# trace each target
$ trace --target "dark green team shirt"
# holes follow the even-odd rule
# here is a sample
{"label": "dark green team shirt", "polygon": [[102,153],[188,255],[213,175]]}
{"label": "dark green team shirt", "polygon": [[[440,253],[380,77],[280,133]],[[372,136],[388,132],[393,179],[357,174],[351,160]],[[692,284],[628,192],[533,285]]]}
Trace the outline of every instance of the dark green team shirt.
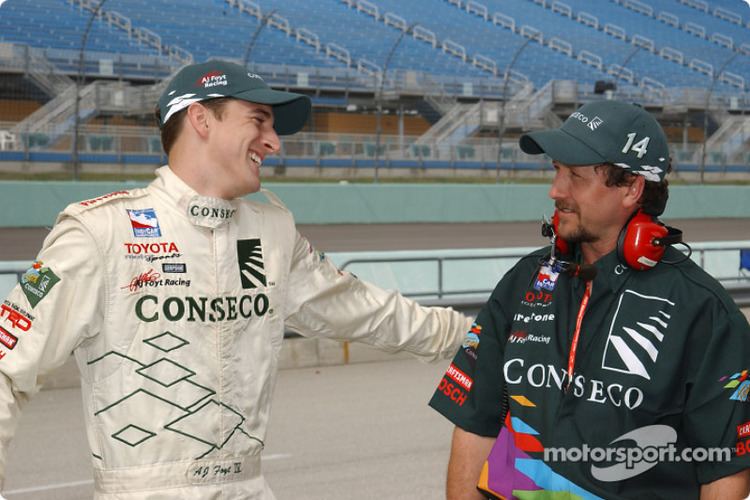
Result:
{"label": "dark green team shirt", "polygon": [[[677,264],[661,263],[649,271],[637,272],[620,264],[614,252],[600,259],[581,327],[572,382],[567,375],[570,347],[586,283],[561,273],[552,291],[539,286],[540,260],[549,255],[546,247],[523,258],[500,281],[432,397],[430,405],[464,430],[497,439],[488,462],[489,482],[486,486],[498,498],[698,498],[701,485],[750,467],[750,326],[722,286],[690,260]],[[701,449],[722,448],[711,460],[689,461],[684,452],[703,458]],[[670,248],[664,259],[678,261],[682,255]],[[639,449],[647,459],[637,461]]]}

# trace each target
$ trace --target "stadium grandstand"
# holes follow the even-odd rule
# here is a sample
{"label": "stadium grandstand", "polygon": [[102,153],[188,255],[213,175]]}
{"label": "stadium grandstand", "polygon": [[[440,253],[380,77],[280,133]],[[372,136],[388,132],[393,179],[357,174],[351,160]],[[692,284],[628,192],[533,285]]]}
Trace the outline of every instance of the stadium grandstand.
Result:
{"label": "stadium grandstand", "polygon": [[313,98],[314,114],[303,132],[285,140],[281,155],[268,161],[276,174],[293,176],[300,172],[345,177],[380,169],[420,175],[540,170],[540,158],[527,157],[517,148],[517,135],[531,129],[554,126],[579,105],[590,100],[616,98],[639,103],[657,115],[668,133],[676,173],[750,174],[750,8],[739,0],[282,0],[8,0],[0,1],[0,170],[28,170],[28,165],[55,168],[84,165],[87,170],[152,168],[165,161],[152,111],[164,81],[184,64],[219,57],[243,63],[274,87],[305,93]]}

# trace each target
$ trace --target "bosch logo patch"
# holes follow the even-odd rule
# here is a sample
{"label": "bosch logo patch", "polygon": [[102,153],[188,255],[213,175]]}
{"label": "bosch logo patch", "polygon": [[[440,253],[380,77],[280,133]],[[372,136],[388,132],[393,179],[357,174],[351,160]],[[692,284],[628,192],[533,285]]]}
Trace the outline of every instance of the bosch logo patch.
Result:
{"label": "bosch logo patch", "polygon": [[444,377],[441,380],[438,387],[438,391],[442,393],[446,396],[452,401],[459,406],[461,406],[466,402],[467,396],[465,392],[461,388],[456,386]]}

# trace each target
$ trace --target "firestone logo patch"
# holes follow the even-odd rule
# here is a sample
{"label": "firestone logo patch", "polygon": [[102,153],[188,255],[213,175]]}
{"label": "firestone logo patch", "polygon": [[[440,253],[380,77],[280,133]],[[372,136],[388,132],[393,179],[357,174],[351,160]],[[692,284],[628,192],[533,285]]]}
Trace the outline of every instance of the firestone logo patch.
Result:
{"label": "firestone logo patch", "polygon": [[524,324],[539,322],[554,321],[555,317],[554,313],[542,314],[535,314],[533,313],[526,315],[522,313],[515,313],[513,320],[516,322],[526,323]]}

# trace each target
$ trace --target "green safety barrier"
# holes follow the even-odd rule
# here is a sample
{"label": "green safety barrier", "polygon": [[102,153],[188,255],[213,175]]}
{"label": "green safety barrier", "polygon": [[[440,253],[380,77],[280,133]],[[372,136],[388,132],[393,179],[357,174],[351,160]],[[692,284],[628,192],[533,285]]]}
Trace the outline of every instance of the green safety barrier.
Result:
{"label": "green safety barrier", "polygon": [[[548,196],[549,184],[378,184],[265,183],[265,187],[276,193],[294,214],[297,221],[304,224],[443,222],[452,223],[475,222],[535,221],[552,212],[553,205]],[[51,225],[60,211],[69,203],[95,198],[109,192],[143,186],[145,183],[0,181],[0,227],[35,227]],[[710,218],[720,217],[741,218],[750,217],[750,186],[695,186],[672,186],[665,218]],[[252,199],[263,199],[262,195],[256,194]]]}

